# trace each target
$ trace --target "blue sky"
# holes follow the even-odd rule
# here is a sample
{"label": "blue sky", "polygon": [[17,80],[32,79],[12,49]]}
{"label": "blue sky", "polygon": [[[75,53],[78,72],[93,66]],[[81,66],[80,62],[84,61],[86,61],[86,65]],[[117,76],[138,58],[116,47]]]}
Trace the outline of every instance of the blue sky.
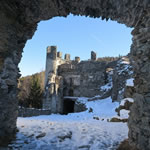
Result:
{"label": "blue sky", "polygon": [[114,21],[102,21],[100,18],[96,19],[93,18],[69,15],[67,18],[61,17],[56,17],[50,20],[46,21],[41,21],[38,25],[37,31],[35,33],[32,39],[27,42],[25,46],[23,56],[19,66],[22,76],[30,75],[45,69],[46,53],[46,46],[56,45],[58,50],[63,52],[63,54],[70,53],[73,60],[75,56],[80,56],[81,60],[85,60],[90,58],[90,53],[93,49],[93,51],[97,52],[98,57],[111,56],[125,55],[129,52],[131,44],[131,37],[132,39],[131,33],[132,29],[125,26]]}

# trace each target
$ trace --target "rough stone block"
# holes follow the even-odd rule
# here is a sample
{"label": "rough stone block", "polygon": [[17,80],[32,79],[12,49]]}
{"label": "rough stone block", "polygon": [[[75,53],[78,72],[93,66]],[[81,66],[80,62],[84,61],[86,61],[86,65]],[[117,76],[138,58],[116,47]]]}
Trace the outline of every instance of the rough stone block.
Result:
{"label": "rough stone block", "polygon": [[57,47],[55,46],[48,46],[47,49],[47,59],[51,59],[56,60],[57,56]]}
{"label": "rough stone block", "polygon": [[62,58],[62,52],[57,52],[57,56],[58,58]]}
{"label": "rough stone block", "polygon": [[70,60],[70,54],[65,54],[65,58],[63,59],[67,60]]}
{"label": "rough stone block", "polygon": [[96,60],[97,58],[96,53],[93,51],[91,51],[91,60]]}
{"label": "rough stone block", "polygon": [[80,57],[75,57],[75,61],[78,62],[80,62]]}

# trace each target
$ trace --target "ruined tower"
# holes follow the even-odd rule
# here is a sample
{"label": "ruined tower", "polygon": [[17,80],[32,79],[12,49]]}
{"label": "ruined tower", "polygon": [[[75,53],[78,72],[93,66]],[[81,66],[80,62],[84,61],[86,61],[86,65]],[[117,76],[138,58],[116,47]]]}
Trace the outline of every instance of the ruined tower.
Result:
{"label": "ruined tower", "polygon": [[[46,67],[45,72],[45,90],[43,102],[43,109],[50,109],[52,113],[56,113],[60,112],[61,114],[61,98],[60,93],[61,95],[61,89],[59,87],[62,83],[61,77],[57,76],[57,69],[58,65],[57,64],[59,57],[57,57],[57,47],[55,46],[48,46],[47,49]],[[59,89],[59,93],[58,91]]]}
{"label": "ruined tower", "polygon": [[56,65],[57,59],[57,47],[55,46],[48,46],[47,49],[47,55],[46,62],[45,77],[45,87],[48,81],[48,78],[50,73],[55,74],[56,74],[56,70],[57,66],[56,67],[57,63]]}

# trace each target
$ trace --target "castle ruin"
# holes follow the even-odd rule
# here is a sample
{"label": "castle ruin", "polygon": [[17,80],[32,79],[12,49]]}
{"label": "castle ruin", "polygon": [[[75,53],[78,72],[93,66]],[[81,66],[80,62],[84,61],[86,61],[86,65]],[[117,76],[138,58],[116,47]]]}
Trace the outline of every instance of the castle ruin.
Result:
{"label": "castle ruin", "polygon": [[[91,54],[91,59],[86,61],[80,61],[80,57],[75,57],[75,59],[74,60],[70,60],[70,55],[66,53],[64,59],[62,59],[62,54],[61,52],[57,52],[57,47],[55,46],[48,46],[47,49],[46,69],[45,74],[45,93],[43,103],[43,109],[50,109],[52,113],[65,113],[66,104],[67,105],[72,106],[72,108],[76,97],[93,97],[101,94],[100,87],[101,86],[105,84],[106,62],[102,61],[101,62],[96,60],[96,53],[92,51]],[[72,110],[73,112],[73,107]]]}
{"label": "castle ruin", "polygon": [[94,18],[99,18],[108,20],[109,19],[116,21],[134,29],[131,33],[133,37],[132,40],[131,51],[131,57],[133,61],[134,74],[135,80],[134,79],[135,90],[134,99],[135,101],[132,107],[128,122],[129,132],[129,144],[135,146],[141,150],[149,149],[150,145],[150,139],[149,141],[150,131],[149,125],[150,121],[150,68],[149,70],[150,62],[150,49],[149,51],[150,43],[150,0],[137,0],[139,1],[131,0],[125,0],[121,1],[113,0],[82,0],[78,1],[68,0],[59,0],[55,1],[47,0],[38,0],[34,1],[28,0],[21,0],[23,1],[15,0],[11,1],[1,0],[0,5],[0,19],[1,17],[0,26],[0,55],[0,112],[0,145],[7,144],[9,140],[11,140],[16,132],[17,108],[17,81],[19,77],[19,72],[18,65],[21,59],[22,55],[23,49],[27,41],[32,38],[34,34],[37,29],[37,26],[40,21],[52,19],[53,18],[59,16],[67,17],[70,13],[74,15],[88,16]]}

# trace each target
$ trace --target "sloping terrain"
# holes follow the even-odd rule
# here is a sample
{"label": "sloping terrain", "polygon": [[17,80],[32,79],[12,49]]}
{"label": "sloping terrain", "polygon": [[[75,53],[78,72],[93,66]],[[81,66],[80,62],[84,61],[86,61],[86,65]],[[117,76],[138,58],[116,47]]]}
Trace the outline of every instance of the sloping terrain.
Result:
{"label": "sloping terrain", "polygon": [[132,76],[133,72],[128,60],[125,58],[121,58],[113,68],[110,68],[111,64],[108,64],[107,77],[106,84],[99,89],[105,94],[96,96],[92,98],[79,97],[77,101],[86,105],[87,110],[83,112],[77,113],[72,113],[65,115],[54,114],[46,116],[30,117],[23,118],[19,117],[17,121],[17,126],[19,130],[14,141],[10,143],[8,149],[19,150],[82,150],[116,150],[120,142],[128,137],[128,129],[126,121],[127,121],[129,112],[129,103],[133,103],[133,99],[129,98],[123,99],[124,95],[125,85],[129,87],[134,85]]}
{"label": "sloping terrain", "polygon": [[[90,102],[85,98],[80,98],[79,101],[83,100],[88,109],[84,112],[78,113],[72,113],[65,115],[54,114],[47,116],[43,116],[23,118],[19,117],[17,122],[17,126],[19,130],[17,134],[16,140],[12,142],[9,146],[10,148],[24,150],[30,149],[39,150],[98,150],[115,150],[120,142],[127,138],[128,134],[128,128],[126,123],[118,122],[109,122],[112,117],[117,117],[117,112],[114,110],[121,105],[117,102],[112,103],[111,97],[102,100],[90,101]],[[128,116],[128,112],[124,111],[122,114],[123,117]]]}

